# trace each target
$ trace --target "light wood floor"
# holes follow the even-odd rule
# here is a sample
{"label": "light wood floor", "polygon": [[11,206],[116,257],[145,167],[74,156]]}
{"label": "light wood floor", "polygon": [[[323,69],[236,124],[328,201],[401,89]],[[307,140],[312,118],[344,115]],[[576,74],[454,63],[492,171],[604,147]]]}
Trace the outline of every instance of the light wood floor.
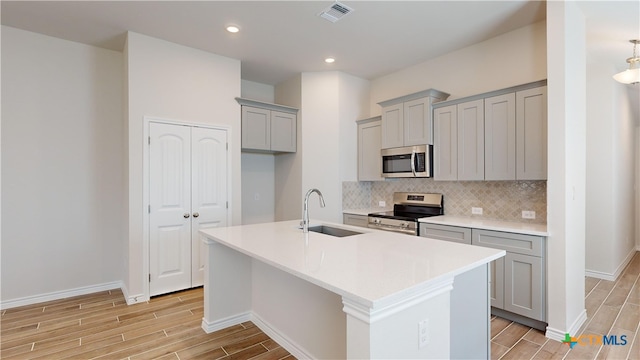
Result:
{"label": "light wood floor", "polygon": [[569,334],[575,337],[582,335],[616,335],[620,337],[625,334],[628,343],[624,346],[576,345],[572,350],[566,344],[545,338],[543,332],[500,318],[494,317],[491,322],[492,343],[491,344],[492,358],[497,359],[640,359],[640,253],[636,252],[634,257],[617,281],[608,281],[586,277],[585,282],[585,304],[588,319],[577,334]]}
{"label": "light wood floor", "polygon": [[[5,310],[0,319],[1,335],[0,358],[5,359],[202,359],[295,359],[249,321],[208,335],[200,327],[203,314],[203,292],[200,288],[153,298],[149,303],[127,306],[120,290],[110,291]],[[571,351],[566,344],[545,338],[542,332],[495,316],[491,321],[492,340],[491,344],[492,358],[497,359],[640,359],[640,252],[634,258],[616,282],[586,278],[585,297],[588,319],[578,334],[626,335],[627,346],[576,345]]]}
{"label": "light wood floor", "polygon": [[207,335],[201,328],[203,313],[203,288],[199,288],[153,298],[150,302],[128,306],[120,290],[109,291],[5,310],[0,319],[1,335],[0,358],[5,359],[217,359],[295,359],[251,322],[230,327]]}

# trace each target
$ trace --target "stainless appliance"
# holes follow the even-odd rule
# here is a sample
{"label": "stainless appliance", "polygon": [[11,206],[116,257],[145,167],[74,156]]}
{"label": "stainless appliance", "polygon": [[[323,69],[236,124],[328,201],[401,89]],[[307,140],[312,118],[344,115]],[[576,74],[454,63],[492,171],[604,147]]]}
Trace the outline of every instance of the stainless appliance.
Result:
{"label": "stainless appliance", "polygon": [[414,235],[419,235],[418,219],[432,216],[443,215],[443,195],[434,193],[419,193],[397,192],[394,195],[394,206],[392,211],[380,212],[372,213],[368,214],[368,227],[377,229],[390,231]]}
{"label": "stainless appliance", "polygon": [[418,145],[413,146],[385,149],[381,149],[382,165],[382,176],[387,178],[412,177],[432,177],[433,171],[432,161],[433,157],[433,145]]}

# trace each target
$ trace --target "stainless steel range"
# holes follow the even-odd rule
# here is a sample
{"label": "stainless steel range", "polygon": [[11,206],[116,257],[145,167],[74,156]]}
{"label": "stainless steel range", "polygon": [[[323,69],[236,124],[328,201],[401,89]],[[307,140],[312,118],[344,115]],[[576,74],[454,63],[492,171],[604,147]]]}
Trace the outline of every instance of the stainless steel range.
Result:
{"label": "stainless steel range", "polygon": [[394,206],[392,211],[372,213],[368,213],[368,227],[383,230],[415,235],[419,235],[418,219],[426,217],[435,216],[444,214],[443,209],[443,195],[431,193],[419,193],[397,192],[394,195]]}

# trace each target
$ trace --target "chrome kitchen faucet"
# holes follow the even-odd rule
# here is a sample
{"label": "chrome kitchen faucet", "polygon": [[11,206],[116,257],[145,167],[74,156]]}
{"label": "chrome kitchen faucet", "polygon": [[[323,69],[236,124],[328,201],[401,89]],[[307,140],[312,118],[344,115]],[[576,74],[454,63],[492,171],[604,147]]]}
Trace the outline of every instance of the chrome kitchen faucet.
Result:
{"label": "chrome kitchen faucet", "polygon": [[308,202],[310,195],[314,192],[318,194],[321,207],[325,207],[325,204],[322,193],[317,189],[314,188],[309,190],[306,194],[304,199],[303,212],[301,224],[302,225],[303,233],[308,233],[309,223]]}

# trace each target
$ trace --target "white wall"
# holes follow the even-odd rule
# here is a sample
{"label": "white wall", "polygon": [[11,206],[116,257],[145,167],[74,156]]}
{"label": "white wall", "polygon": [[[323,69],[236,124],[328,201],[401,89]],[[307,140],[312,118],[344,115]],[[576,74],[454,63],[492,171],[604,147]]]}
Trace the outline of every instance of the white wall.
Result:
{"label": "white wall", "polygon": [[640,126],[637,126],[635,130],[636,136],[636,147],[635,151],[636,157],[636,165],[635,192],[636,204],[635,229],[636,241],[635,239],[636,246],[636,250],[640,252]]}
{"label": "white wall", "polygon": [[195,123],[225,126],[230,130],[228,137],[230,154],[229,209],[232,215],[232,224],[241,224],[241,157],[240,108],[235,98],[241,96],[240,65],[239,61],[135,33],[129,32],[126,46],[127,62],[126,85],[128,89],[128,199],[128,273],[125,282],[129,302],[143,299],[148,296],[147,269],[145,269],[143,246],[145,234],[144,214],[148,205],[144,203],[143,180],[143,120],[145,116]]}
{"label": "white wall", "polygon": [[323,193],[326,207],[321,209],[316,198],[309,201],[310,218],[342,223],[342,182],[346,180],[355,181],[357,176],[357,152],[356,148],[357,128],[355,120],[367,117],[366,103],[368,99],[369,81],[338,72],[302,73],[302,115],[304,120],[302,124],[302,190],[299,196],[304,196],[308,189],[317,188]]}
{"label": "white wall", "polygon": [[[303,158],[302,149],[302,125],[305,121],[303,118],[303,112],[299,111],[297,115],[297,152],[293,154],[286,154],[280,155],[275,158],[275,217],[276,221],[299,219],[301,218],[302,204],[302,200],[299,195],[302,191],[302,162]],[[275,86],[275,97],[276,103],[301,109],[302,105],[302,87],[301,74]]]}
{"label": "white wall", "polygon": [[586,134],[586,60],[585,19],[577,4],[572,2],[547,2],[548,109],[548,144],[547,225],[549,234],[547,242],[548,336],[556,340],[562,339],[565,333],[575,333],[586,319],[584,300],[585,238]]}
{"label": "white wall", "polygon": [[449,100],[509,87],[547,78],[546,57],[546,23],[542,21],[513,31],[425,62],[373,80],[371,84],[371,101],[370,108],[371,116],[379,115],[381,111],[378,102],[432,88],[451,94]]}
{"label": "white wall", "polygon": [[597,60],[589,63],[587,69],[587,144],[586,209],[586,270],[588,276],[613,280],[621,273],[624,267],[634,254],[635,242],[634,170],[635,166],[635,116],[626,85],[612,81],[611,74],[617,72],[613,62]]}
{"label": "white wall", "polygon": [[298,119],[298,149],[295,155],[280,155],[276,157],[276,220],[301,219],[302,201],[307,191],[312,188],[317,188],[322,192],[326,204],[326,208],[321,208],[315,194],[309,203],[310,215],[312,219],[342,223],[342,181],[355,181],[357,177],[357,129],[356,120],[368,117],[368,106],[370,85],[369,81],[340,72],[330,71],[304,73],[276,86],[276,99],[278,103],[299,108]]}
{"label": "white wall", "polygon": [[340,174],[340,184],[344,181],[357,181],[357,172],[358,168],[357,155],[357,137],[358,137],[356,120],[369,118],[370,82],[344,73],[339,73],[339,120],[340,136],[339,140],[340,148],[339,152]]}
{"label": "white wall", "polygon": [[123,275],[124,228],[120,217],[126,208],[122,200],[125,190],[123,174],[122,68],[123,58],[120,53],[2,26],[2,195],[2,302],[13,300],[88,287],[94,291],[102,285],[118,288]]}
{"label": "white wall", "polygon": [[[241,156],[242,160],[242,224],[249,224],[267,222],[273,222],[275,219],[275,155],[243,152]],[[274,103],[275,90],[273,86],[245,80],[241,80],[241,97],[269,103]]]}

